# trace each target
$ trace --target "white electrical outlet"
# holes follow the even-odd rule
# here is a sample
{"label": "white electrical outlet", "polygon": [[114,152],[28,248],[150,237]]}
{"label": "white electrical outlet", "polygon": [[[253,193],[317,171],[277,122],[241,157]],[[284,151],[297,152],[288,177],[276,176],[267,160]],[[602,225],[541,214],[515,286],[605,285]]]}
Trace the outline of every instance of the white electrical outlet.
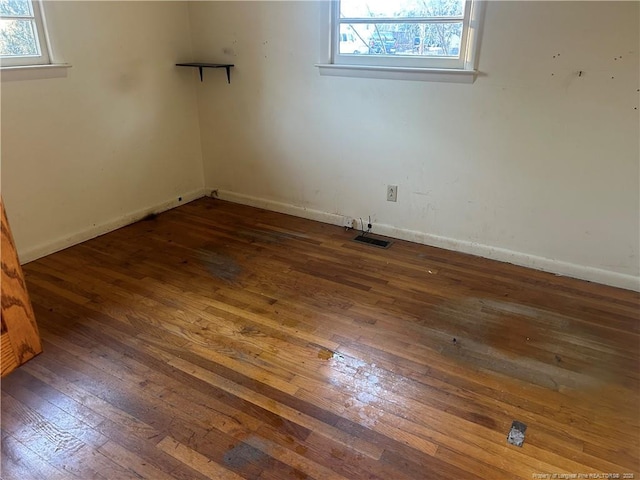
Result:
{"label": "white electrical outlet", "polygon": [[348,229],[354,228],[354,219],[351,217],[344,217],[343,220],[343,226],[346,228],[350,228]]}
{"label": "white electrical outlet", "polygon": [[387,201],[393,202],[397,202],[397,196],[398,186],[396,185],[388,185],[387,188]]}

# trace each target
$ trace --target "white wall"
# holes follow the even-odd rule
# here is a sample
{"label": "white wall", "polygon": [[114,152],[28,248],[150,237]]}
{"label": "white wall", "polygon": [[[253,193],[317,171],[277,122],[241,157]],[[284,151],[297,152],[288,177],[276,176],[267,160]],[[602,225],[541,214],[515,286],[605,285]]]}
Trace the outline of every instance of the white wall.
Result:
{"label": "white wall", "polygon": [[47,1],[45,9],[57,60],[70,63],[66,78],[11,80],[12,76],[4,73],[1,87],[2,139],[2,193],[20,255],[23,262],[123,225],[151,211],[168,207],[202,194],[203,177],[195,85],[191,70],[174,67],[176,61],[192,59],[187,4],[183,2],[72,2]]}
{"label": "white wall", "polygon": [[[212,75],[198,88],[206,187],[220,189],[221,197],[329,221],[340,221],[339,215],[374,218],[374,231],[628,288],[639,289],[639,211],[638,22],[639,2],[492,2],[488,3],[479,62],[480,76],[473,85],[328,77],[320,76],[313,63],[324,61],[321,29],[325,27],[327,2],[215,2],[191,2],[189,6],[195,59],[206,61],[230,61],[236,64],[230,85]],[[399,184],[398,203],[386,203],[386,184]]]}

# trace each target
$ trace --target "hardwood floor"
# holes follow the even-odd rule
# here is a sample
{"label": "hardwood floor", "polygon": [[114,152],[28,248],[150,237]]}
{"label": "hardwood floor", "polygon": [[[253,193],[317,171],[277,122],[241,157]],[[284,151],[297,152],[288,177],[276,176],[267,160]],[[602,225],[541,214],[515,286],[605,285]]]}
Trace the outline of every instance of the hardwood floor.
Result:
{"label": "hardwood floor", "polygon": [[[2,479],[52,479],[435,479],[640,478],[639,347],[639,294],[401,241],[384,250],[350,241],[356,234],[334,226],[205,198],[31,263],[24,268],[45,352],[2,380]],[[506,442],[513,419],[528,425],[521,449]]]}

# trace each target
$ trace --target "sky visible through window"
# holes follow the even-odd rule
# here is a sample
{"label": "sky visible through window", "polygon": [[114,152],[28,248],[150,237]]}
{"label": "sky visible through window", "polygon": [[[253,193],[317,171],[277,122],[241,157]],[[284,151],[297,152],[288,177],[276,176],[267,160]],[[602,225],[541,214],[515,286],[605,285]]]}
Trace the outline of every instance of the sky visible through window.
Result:
{"label": "sky visible through window", "polygon": [[463,16],[465,0],[365,0],[342,0],[340,11],[341,17],[360,18],[406,16],[404,17],[457,16]]}
{"label": "sky visible through window", "polygon": [[[340,5],[340,38],[339,53],[350,55],[392,55],[434,57],[452,57],[459,58],[463,27],[462,19],[465,8],[465,0],[341,0]],[[376,18],[392,19],[397,18],[434,19],[444,16],[448,21],[382,23],[374,22]],[[372,18],[372,23],[359,23],[348,19],[367,19]],[[460,21],[451,21],[459,17]]]}

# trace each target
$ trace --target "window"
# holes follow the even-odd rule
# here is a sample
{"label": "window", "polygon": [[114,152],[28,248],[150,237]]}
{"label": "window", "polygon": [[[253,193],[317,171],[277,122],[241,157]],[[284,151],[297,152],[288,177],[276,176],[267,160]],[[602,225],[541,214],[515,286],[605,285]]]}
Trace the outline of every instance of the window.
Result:
{"label": "window", "polygon": [[333,3],[332,62],[336,66],[340,65],[434,69],[474,70],[478,19],[481,1],[466,0],[337,0]]}
{"label": "window", "polygon": [[2,66],[17,66],[50,64],[50,61],[40,4],[39,0],[0,0],[0,57]]}

